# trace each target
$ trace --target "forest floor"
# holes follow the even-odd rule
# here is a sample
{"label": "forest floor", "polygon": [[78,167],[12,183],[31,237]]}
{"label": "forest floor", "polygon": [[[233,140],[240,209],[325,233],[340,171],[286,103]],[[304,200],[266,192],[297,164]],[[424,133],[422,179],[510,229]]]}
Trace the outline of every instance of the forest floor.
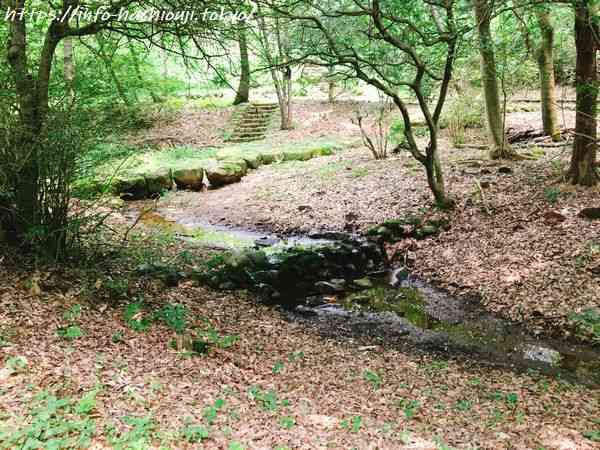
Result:
{"label": "forest floor", "polygon": [[[533,331],[571,336],[576,328],[568,318],[585,310],[600,307],[600,228],[598,223],[577,216],[584,207],[599,206],[600,188],[577,188],[561,183],[560,175],[568,165],[569,150],[565,147],[519,150],[534,158],[526,161],[490,161],[485,150],[453,148],[445,133],[440,146],[448,191],[458,200],[455,211],[445,214],[452,227],[438,237],[422,242],[409,240],[389,250],[400,261],[409,253],[415,262],[414,272],[456,295],[479,298],[489,309],[515,321],[527,322]],[[383,221],[412,215],[441,215],[433,207],[423,168],[406,152],[376,161],[361,144],[358,128],[350,122],[357,104],[351,101],[334,104],[305,102],[296,107],[297,127],[291,132],[273,131],[265,143],[275,147],[285,139],[295,141],[312,137],[355,137],[356,145],[333,155],[304,162],[293,161],[270,165],[251,172],[238,183],[201,193],[182,191],[162,197],[157,207],[169,211],[169,218],[182,221],[194,217],[213,224],[277,234],[305,234],[317,231],[364,232]],[[515,130],[541,128],[539,114],[531,104],[517,104],[507,118],[507,126]],[[564,110],[561,114],[564,129],[573,127],[574,111]],[[469,142],[486,143],[482,130],[469,130]]]}
{"label": "forest floor", "polygon": [[[110,245],[92,260],[58,269],[28,262],[6,249],[0,259],[0,448],[14,448],[28,437],[40,440],[71,437],[74,447],[110,448],[305,449],[329,448],[388,449],[600,449],[600,391],[532,371],[525,373],[490,367],[478,362],[386,346],[372,340],[324,337],[243,293],[217,292],[187,280],[174,287],[136,272],[136,266],[153,261],[176,262],[186,267],[206,258],[206,252],[144,229],[131,233],[129,246]],[[567,319],[572,312],[600,305],[599,279],[595,268],[600,265],[598,224],[577,217],[580,208],[597,204],[599,190],[574,189],[557,182],[568,155],[567,149],[535,151],[536,161],[491,163],[480,150],[454,150],[444,144],[443,156],[449,190],[459,201],[455,211],[448,213],[452,227],[434,239],[405,242],[389,249],[401,261],[410,251],[416,273],[459,295],[477,295],[489,309],[531,325],[533,331],[568,333]],[[373,161],[364,148],[354,147],[327,157],[264,166],[248,175],[239,183],[202,193],[177,192],[161,199],[158,207],[174,209],[178,214],[200,216],[210,222],[285,234],[323,230],[363,231],[382,221],[415,212],[426,215],[441,214],[432,208],[422,169],[406,155],[393,155],[388,161]],[[344,103],[335,107],[307,102],[296,110],[297,129],[290,135],[274,131],[270,139],[273,145],[291,139],[340,136],[360,138],[349,122],[353,106]],[[199,354],[171,345],[193,332],[206,336],[207,352]],[[220,133],[202,138],[189,125],[190,142],[219,145]],[[536,121],[535,113],[521,112],[508,119],[522,128]],[[205,123],[217,127],[216,115],[202,113]],[[43,447],[34,440],[31,448]]]}
{"label": "forest floor", "polygon": [[[496,369],[478,363],[393,348],[370,340],[325,338],[298,323],[286,321],[279,311],[240,294],[212,292],[190,281],[168,289],[162,282],[134,275],[136,260],[122,261],[107,253],[102,259],[103,263],[58,269],[29,266],[7,251],[0,261],[0,340],[3,367],[0,371],[0,448],[16,448],[28,438],[32,439],[30,448],[41,448],[52,439],[71,439],[72,447],[111,448],[302,449],[334,448],[383,449],[598,449],[600,391],[539,374]],[[178,322],[165,320],[164,310],[169,305],[185,309],[184,335],[193,330],[208,337],[209,346],[204,355],[173,349]],[[181,243],[158,242],[156,249],[164,258],[177,259],[182,253]],[[145,240],[134,243],[136,258],[148,262],[153,244]],[[67,441],[55,441],[55,448],[67,448]]]}

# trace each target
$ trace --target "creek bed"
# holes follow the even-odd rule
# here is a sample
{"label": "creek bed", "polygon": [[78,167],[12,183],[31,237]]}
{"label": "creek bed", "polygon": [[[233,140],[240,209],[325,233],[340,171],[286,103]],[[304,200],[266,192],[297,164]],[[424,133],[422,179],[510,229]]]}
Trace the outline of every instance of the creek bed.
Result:
{"label": "creek bed", "polygon": [[[455,355],[477,362],[519,370],[533,369],[548,374],[555,374],[587,385],[600,386],[600,348],[556,339],[537,337],[529,333],[525,325],[507,321],[488,311],[477,302],[458,299],[412,276],[403,268],[392,269],[381,267],[382,258],[373,257],[373,248],[359,238],[341,237],[333,233],[311,237],[295,236],[282,238],[254,231],[233,229],[209,224],[197,218],[183,216],[176,209],[163,209],[146,214],[142,220],[145,225],[174,233],[181,238],[198,245],[232,251],[237,254],[233,266],[238,273],[271,274],[287,274],[268,286],[269,297],[263,300],[282,307],[283,313],[288,319],[316,328],[321,334],[337,338],[344,337],[358,338],[379,344],[409,346],[450,356]],[[266,286],[251,274],[242,281],[234,276],[226,283],[219,281],[214,285],[227,289],[260,287],[256,291],[262,296]],[[339,263],[348,255],[354,264]],[[319,292],[318,286],[331,288],[332,292]],[[316,266],[312,268],[297,267],[305,262]],[[256,267],[257,254],[262,255],[260,267]],[[318,278],[321,268],[330,274]],[[128,216],[133,219],[137,213],[131,209]],[[319,259],[307,258],[312,251]],[[253,263],[254,267],[244,267],[240,265]],[[355,253],[368,252],[368,257]],[[352,265],[351,274],[345,270]],[[333,281],[342,282],[337,287]]]}

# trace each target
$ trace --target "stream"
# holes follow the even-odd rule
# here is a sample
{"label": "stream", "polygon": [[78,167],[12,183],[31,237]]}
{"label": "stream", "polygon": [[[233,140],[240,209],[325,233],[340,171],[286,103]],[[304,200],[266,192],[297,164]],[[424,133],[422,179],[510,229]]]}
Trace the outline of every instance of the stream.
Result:
{"label": "stream", "polygon": [[[584,384],[600,387],[600,347],[531,335],[525,325],[509,321],[489,312],[478,302],[458,299],[412,275],[406,269],[385,267],[371,259],[373,250],[359,237],[346,237],[345,243],[340,243],[343,236],[338,233],[303,236],[277,237],[258,232],[211,225],[195,218],[183,217],[180,211],[164,208],[146,214],[141,221],[147,226],[169,232],[193,244],[251,256],[249,264],[257,265],[256,254],[261,255],[260,268],[244,269],[244,273],[255,270],[250,282],[260,287],[256,292],[263,293],[267,282],[270,294],[266,301],[280,308],[287,320],[299,322],[316,329],[322,335],[336,338],[345,337],[386,346],[410,346],[424,351],[459,357],[485,364],[517,370],[534,370]],[[252,288],[232,277],[234,281],[220,284],[221,289]],[[305,258],[310,251],[320,258],[316,262]],[[132,209],[127,213],[130,220],[140,212]],[[278,281],[264,281],[261,274],[267,274]],[[295,269],[290,276],[286,261]],[[301,249],[303,259],[298,259],[297,249]],[[239,256],[234,266],[239,270]],[[370,251],[368,259],[361,253]],[[307,265],[305,272],[302,267],[305,260]]]}

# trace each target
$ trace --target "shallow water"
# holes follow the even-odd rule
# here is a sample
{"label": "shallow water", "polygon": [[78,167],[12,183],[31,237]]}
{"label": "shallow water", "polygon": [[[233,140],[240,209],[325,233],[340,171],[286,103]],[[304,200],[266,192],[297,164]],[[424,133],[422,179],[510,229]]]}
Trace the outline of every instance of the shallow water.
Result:
{"label": "shallow water", "polygon": [[287,313],[288,318],[315,325],[328,335],[327,328],[345,331],[348,335],[370,337],[376,340],[406,341],[422,348],[450,354],[457,353],[474,360],[500,366],[521,369],[532,369],[549,374],[559,374],[568,379],[591,385],[600,386],[600,348],[558,340],[535,337],[524,326],[500,318],[490,313],[479,305],[454,298],[442,291],[419,280],[409,277],[396,286],[391,286],[388,277],[382,279],[371,289],[324,299],[323,304],[319,305],[312,299],[312,305],[302,305]]}

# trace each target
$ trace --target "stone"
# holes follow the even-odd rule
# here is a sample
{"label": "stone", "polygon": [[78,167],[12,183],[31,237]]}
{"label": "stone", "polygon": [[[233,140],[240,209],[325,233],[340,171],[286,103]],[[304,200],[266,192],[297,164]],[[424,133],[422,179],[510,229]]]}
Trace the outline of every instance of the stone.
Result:
{"label": "stone", "polygon": [[354,280],[353,279],[353,284],[357,287],[363,289],[368,289],[373,287],[373,283],[370,279],[365,277],[366,278],[362,278]]}
{"label": "stone", "polygon": [[180,169],[173,171],[173,179],[179,188],[195,190],[201,190],[203,186],[204,170],[203,168],[192,168],[188,169]]}
{"label": "stone", "polygon": [[308,205],[301,205],[297,208],[299,212],[310,211],[312,210],[312,207]]}
{"label": "stone", "polygon": [[409,277],[410,273],[407,268],[403,267],[400,267],[393,270],[390,275],[390,284],[393,286],[397,286],[399,285]]}
{"label": "stone", "polygon": [[146,183],[146,190],[147,196],[158,195],[164,192],[172,189],[173,183],[170,169],[163,169],[152,173],[146,174],[144,176]]}
{"label": "stone", "polygon": [[256,240],[255,241],[255,245],[259,247],[270,247],[277,244],[281,242],[282,241],[278,238],[272,237],[263,237]]}
{"label": "stone", "polygon": [[212,186],[221,186],[240,181],[247,171],[247,165],[245,161],[241,160],[224,160],[215,165],[212,165],[205,169],[206,177]]}
{"label": "stone", "polygon": [[329,282],[325,281],[321,281],[317,282],[314,286],[317,291],[323,294],[332,294],[344,292],[345,288],[345,280],[333,279]]}
{"label": "stone", "polygon": [[226,282],[220,284],[219,287],[220,290],[235,290],[237,287],[234,283],[230,281],[226,281]]}
{"label": "stone", "polygon": [[513,169],[509,167],[505,166],[503,166],[498,168],[498,173],[505,174],[509,174],[513,173]]}
{"label": "stone", "polygon": [[115,181],[114,185],[116,193],[120,194],[121,198],[128,200],[137,200],[147,198],[147,187],[145,178],[141,175],[133,175],[126,178],[120,178]]}
{"label": "stone", "polygon": [[439,230],[438,227],[435,226],[431,224],[427,224],[420,227],[415,230],[414,234],[416,239],[423,239],[427,237],[432,236],[437,234]]}
{"label": "stone", "polygon": [[309,149],[300,149],[284,150],[283,157],[284,161],[305,161],[310,160],[313,156],[313,149],[307,148]]}
{"label": "stone", "polygon": [[585,218],[591,220],[600,220],[600,207],[591,207],[587,208],[582,209],[579,214],[579,217]]}
{"label": "stone", "polygon": [[553,349],[536,345],[528,345],[524,347],[523,353],[525,358],[531,361],[545,363],[554,366],[558,365],[562,358],[561,354],[557,351]]}

